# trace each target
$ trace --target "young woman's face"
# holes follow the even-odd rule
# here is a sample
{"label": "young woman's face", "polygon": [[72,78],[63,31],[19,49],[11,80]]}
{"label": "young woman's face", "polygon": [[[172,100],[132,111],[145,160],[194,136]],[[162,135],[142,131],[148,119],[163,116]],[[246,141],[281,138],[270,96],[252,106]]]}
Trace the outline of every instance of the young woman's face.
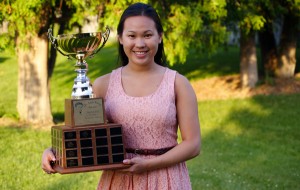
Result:
{"label": "young woman's face", "polygon": [[156,55],[159,43],[161,43],[162,37],[160,33],[159,35],[155,26],[155,22],[151,19],[145,16],[132,16],[134,17],[129,17],[125,20],[124,25],[123,33],[119,38],[120,43],[123,45],[124,51],[127,56],[129,60],[129,65],[130,63],[137,64],[147,64],[154,63],[154,56]]}

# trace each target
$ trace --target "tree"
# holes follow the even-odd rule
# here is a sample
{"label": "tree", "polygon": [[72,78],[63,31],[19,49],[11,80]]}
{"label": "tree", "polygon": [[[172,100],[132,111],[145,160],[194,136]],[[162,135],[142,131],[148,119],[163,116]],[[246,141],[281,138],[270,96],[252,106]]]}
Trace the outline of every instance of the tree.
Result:
{"label": "tree", "polygon": [[9,35],[15,39],[14,43],[18,57],[18,63],[19,67],[18,74],[18,91],[17,108],[21,121],[28,121],[34,123],[48,124],[52,122],[52,117],[50,107],[49,90],[47,76],[47,68],[48,42],[47,37],[45,34],[49,25],[49,19],[43,19],[50,17],[51,4],[35,1],[6,1],[1,4],[3,5],[1,11],[4,17],[9,23]]}
{"label": "tree", "polygon": [[242,87],[254,88],[258,80],[257,61],[256,49],[255,38],[255,33],[261,29],[264,25],[266,21],[264,17],[260,13],[257,7],[259,1],[249,1],[243,0],[239,1],[227,0],[228,20],[229,23],[234,22],[232,23],[237,23],[240,29],[241,38],[240,41],[240,71]]}
{"label": "tree", "polygon": [[275,71],[278,64],[277,55],[277,43],[273,32],[274,28],[275,21],[276,15],[279,10],[277,10],[278,8],[276,1],[264,1],[259,4],[261,8],[262,15],[266,18],[266,22],[263,28],[258,32],[259,40],[261,51],[261,61],[264,68],[263,72],[263,76],[264,74],[266,78],[268,78],[275,75]]}
{"label": "tree", "polygon": [[277,77],[289,77],[287,78],[293,77],[295,73],[296,61],[297,36],[300,30],[300,2],[298,1],[286,0],[288,1],[280,1],[281,5],[284,9],[283,14],[283,24],[280,42],[278,61],[278,66],[275,73]]}
{"label": "tree", "polygon": [[[300,28],[300,6],[299,2],[295,1],[288,0],[286,1],[279,0],[275,1],[263,1],[260,3],[261,11],[267,21],[264,28],[259,32],[259,37],[262,55],[262,62],[264,66],[266,75],[274,77],[293,77],[295,72],[296,62],[296,52],[297,34]],[[275,39],[274,32],[278,32],[280,37],[277,43]]]}
{"label": "tree", "polygon": [[[57,22],[59,33],[63,33],[66,29],[69,29],[85,16],[87,11],[91,11],[88,5],[93,5],[90,0],[89,4],[79,0],[68,1],[42,0],[43,1],[35,0],[30,1],[22,0],[14,0],[10,1],[3,1],[1,7],[0,22],[5,20],[9,22],[9,32],[6,34],[2,34],[2,39],[6,39],[0,44],[2,47],[10,45],[15,46],[18,59],[19,70],[18,71],[18,88],[17,109],[21,121],[43,125],[52,124],[52,113],[51,115],[49,80],[52,74],[55,63],[56,51],[52,48],[49,55],[48,51],[49,47],[47,35],[47,30]],[[73,16],[73,13],[79,13],[77,16]]]}

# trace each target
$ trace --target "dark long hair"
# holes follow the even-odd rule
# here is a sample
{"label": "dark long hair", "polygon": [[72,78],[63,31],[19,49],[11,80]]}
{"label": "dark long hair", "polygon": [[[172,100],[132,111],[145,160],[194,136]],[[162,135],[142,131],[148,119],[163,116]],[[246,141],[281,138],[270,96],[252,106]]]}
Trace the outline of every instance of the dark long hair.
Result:
{"label": "dark long hair", "polygon": [[[117,32],[119,36],[121,36],[123,32],[124,28],[124,24],[125,20],[129,17],[136,16],[146,16],[154,21],[155,23],[156,28],[159,34],[163,34],[163,29],[159,16],[156,11],[152,6],[142,3],[136,3],[131,5],[123,12],[123,13],[121,17],[117,28]],[[158,47],[157,53],[154,57],[154,61],[159,65],[166,66],[165,57],[164,51],[163,40],[162,40]],[[129,61],[127,56],[124,51],[123,46],[119,41],[118,52],[119,50],[119,61],[120,61],[122,66],[123,66],[127,65]]]}

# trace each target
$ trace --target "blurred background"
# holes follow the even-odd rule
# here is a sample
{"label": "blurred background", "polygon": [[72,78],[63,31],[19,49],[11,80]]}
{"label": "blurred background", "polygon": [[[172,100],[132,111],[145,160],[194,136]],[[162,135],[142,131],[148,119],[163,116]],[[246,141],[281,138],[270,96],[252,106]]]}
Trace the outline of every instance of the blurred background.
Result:
{"label": "blurred background", "polygon": [[[164,29],[163,39],[168,66],[186,76],[191,82],[197,95],[202,135],[202,151],[200,156],[187,162],[189,168],[193,189],[300,189],[300,132],[299,128],[300,102],[300,68],[299,64],[300,20],[300,0],[255,0],[251,1],[211,0],[194,1],[190,0],[150,0],[142,2],[151,4],[159,13]],[[1,2],[0,9],[0,98],[0,189],[95,189],[102,171],[64,175],[46,175],[41,168],[40,163],[43,150],[51,145],[51,126],[64,124],[64,100],[71,97],[72,86],[76,74],[74,70],[75,60],[69,60],[57,52],[49,42],[47,32],[50,27],[53,31],[53,35],[103,31],[107,25],[112,32],[104,48],[92,58],[86,60],[89,65],[88,77],[92,81],[118,67],[118,57],[116,37],[116,28],[120,17],[125,7],[137,1],[131,0],[118,1],[96,0],[15,0]]]}

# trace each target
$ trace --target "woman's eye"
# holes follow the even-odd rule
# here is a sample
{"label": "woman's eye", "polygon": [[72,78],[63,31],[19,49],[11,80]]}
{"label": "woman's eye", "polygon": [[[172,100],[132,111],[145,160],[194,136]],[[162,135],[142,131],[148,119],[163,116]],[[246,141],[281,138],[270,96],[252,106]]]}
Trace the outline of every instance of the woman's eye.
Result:
{"label": "woman's eye", "polygon": [[128,35],[129,38],[134,38],[134,35]]}
{"label": "woman's eye", "polygon": [[153,35],[151,34],[147,34],[146,33],[145,38],[149,38]]}

